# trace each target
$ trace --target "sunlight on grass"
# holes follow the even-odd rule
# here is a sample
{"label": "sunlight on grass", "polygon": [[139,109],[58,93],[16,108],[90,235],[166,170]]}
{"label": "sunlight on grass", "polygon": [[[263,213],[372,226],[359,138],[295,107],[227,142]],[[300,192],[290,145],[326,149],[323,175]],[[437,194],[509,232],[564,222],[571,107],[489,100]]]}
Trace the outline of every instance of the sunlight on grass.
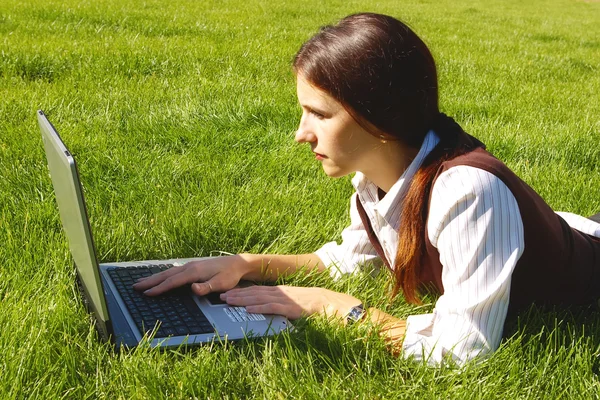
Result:
{"label": "sunlight on grass", "polygon": [[[480,2],[310,1],[299,3],[276,1],[104,1],[100,2],[3,0],[0,4],[0,225],[0,397],[5,398],[490,398],[595,398],[599,392],[600,317],[598,313],[533,310],[508,327],[501,349],[483,363],[473,363],[461,370],[448,367],[434,369],[389,355],[384,343],[360,327],[344,328],[320,317],[296,322],[297,330],[269,339],[210,345],[191,350],[161,352],[145,347],[117,354],[99,340],[73,286],[74,274],[59,220],[34,111],[44,109],[78,159],[100,261],[201,256],[217,251],[303,253],[338,237],[348,220],[348,199],[352,191],[347,178],[332,180],[325,176],[306,147],[292,142],[299,116],[290,62],[299,45],[321,26],[356,11],[386,12],[407,21],[430,45],[439,65],[442,107],[545,197],[554,208],[587,215],[600,211],[600,3],[582,1]],[[291,277],[287,284],[318,284],[360,296],[367,302],[402,317],[431,310],[434,298],[419,308],[388,298],[389,276],[367,272],[333,283],[327,276]]]}

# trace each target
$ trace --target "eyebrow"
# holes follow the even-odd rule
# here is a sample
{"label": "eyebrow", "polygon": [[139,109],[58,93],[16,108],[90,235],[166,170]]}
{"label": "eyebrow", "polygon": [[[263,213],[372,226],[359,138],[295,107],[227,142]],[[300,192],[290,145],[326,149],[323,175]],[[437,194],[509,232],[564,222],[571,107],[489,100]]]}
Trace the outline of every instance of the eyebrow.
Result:
{"label": "eyebrow", "polygon": [[326,111],[323,109],[309,105],[302,105],[301,103],[301,107],[304,108],[308,109],[309,111],[313,111],[323,115],[330,114],[332,113],[327,111]]}

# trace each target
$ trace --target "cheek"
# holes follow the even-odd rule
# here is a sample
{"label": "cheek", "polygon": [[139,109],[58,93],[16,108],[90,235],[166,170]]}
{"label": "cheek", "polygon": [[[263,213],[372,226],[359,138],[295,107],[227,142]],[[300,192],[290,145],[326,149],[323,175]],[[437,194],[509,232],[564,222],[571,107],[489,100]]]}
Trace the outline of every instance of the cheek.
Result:
{"label": "cheek", "polygon": [[347,146],[349,137],[345,124],[340,124],[338,121],[334,122],[323,124],[322,129],[323,134],[321,135],[324,141],[331,145],[341,149]]}
{"label": "cheek", "polygon": [[328,144],[330,148],[335,149],[336,152],[340,154],[344,154],[348,152],[349,144],[347,140],[339,135],[334,137],[330,137],[328,141]]}

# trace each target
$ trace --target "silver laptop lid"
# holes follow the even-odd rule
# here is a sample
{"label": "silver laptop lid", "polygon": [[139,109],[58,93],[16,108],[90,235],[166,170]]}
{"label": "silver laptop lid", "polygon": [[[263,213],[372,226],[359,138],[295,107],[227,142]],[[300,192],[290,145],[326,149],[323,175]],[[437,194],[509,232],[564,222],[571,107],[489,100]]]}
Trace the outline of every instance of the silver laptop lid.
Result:
{"label": "silver laptop lid", "polygon": [[81,186],[74,158],[66,147],[55,129],[40,109],[37,114],[45,149],[48,164],[62,223],[77,270],[82,285],[93,312],[101,321],[101,329],[106,329],[109,318],[105,298],[103,292],[95,250]]}

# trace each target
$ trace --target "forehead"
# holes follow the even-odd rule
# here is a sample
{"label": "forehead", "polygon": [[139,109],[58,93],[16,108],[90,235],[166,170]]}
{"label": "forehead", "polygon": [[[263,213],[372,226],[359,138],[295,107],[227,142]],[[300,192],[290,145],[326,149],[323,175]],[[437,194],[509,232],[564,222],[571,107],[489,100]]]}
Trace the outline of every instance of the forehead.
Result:
{"label": "forehead", "polygon": [[315,86],[301,76],[299,74],[296,79],[297,92],[298,100],[302,106],[308,106],[333,107],[337,108],[342,106],[340,103],[326,92]]}

